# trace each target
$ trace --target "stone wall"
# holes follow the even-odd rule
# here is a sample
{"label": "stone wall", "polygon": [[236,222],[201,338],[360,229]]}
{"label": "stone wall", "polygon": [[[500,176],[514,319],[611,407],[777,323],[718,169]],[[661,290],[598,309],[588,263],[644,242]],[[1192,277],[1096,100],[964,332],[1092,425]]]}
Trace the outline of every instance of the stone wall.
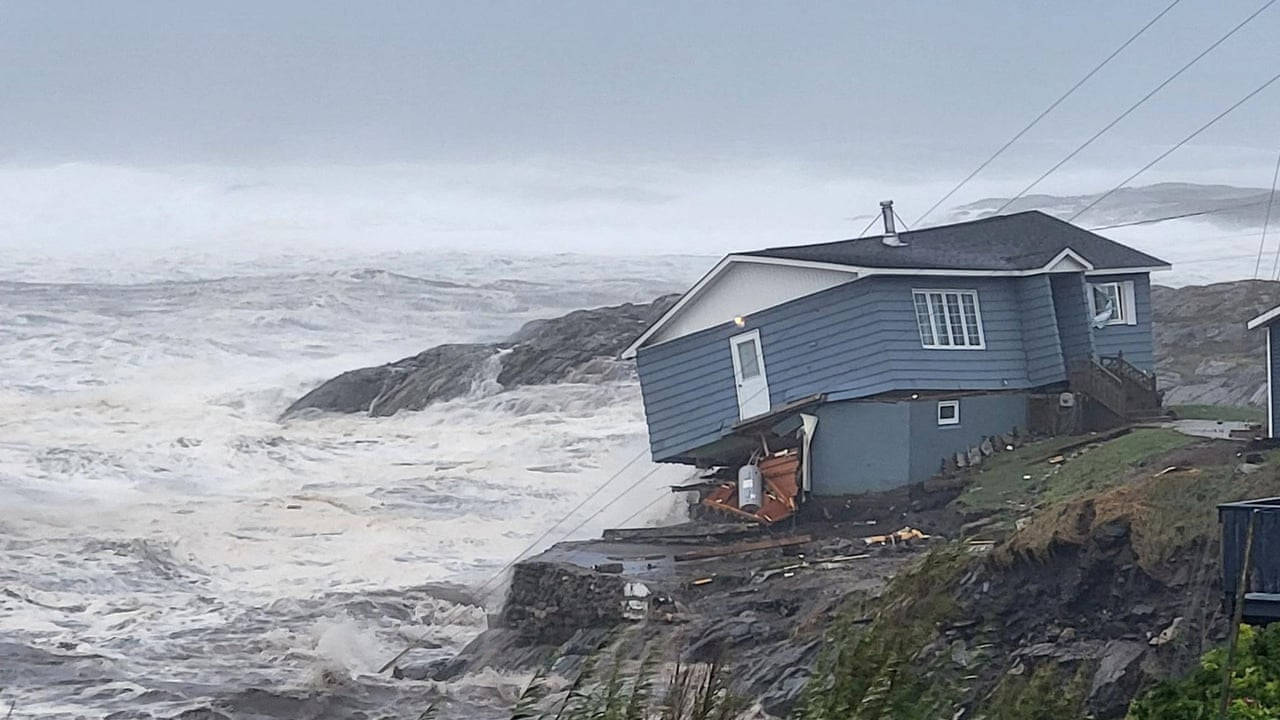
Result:
{"label": "stone wall", "polygon": [[515,566],[502,617],[503,625],[517,631],[525,640],[538,643],[555,644],[563,642],[579,629],[610,627],[623,621],[625,579],[619,575],[602,573],[563,563],[534,561],[520,563]]}

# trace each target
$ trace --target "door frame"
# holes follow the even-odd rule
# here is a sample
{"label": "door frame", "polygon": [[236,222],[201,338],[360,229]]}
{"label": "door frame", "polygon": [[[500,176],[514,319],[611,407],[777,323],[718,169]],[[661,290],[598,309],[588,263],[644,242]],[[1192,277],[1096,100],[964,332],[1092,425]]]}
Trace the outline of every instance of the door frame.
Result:
{"label": "door frame", "polygon": [[[739,412],[739,419],[743,420],[767,413],[772,409],[772,405],[762,344],[759,329],[753,330],[729,337],[730,351],[734,374],[734,386]],[[738,346],[748,341],[754,341],[761,385],[762,389],[756,392],[763,394],[766,408],[763,412],[750,415],[743,415],[744,405],[742,391],[745,380],[742,376],[742,371]],[[756,399],[754,393],[748,400]]]}

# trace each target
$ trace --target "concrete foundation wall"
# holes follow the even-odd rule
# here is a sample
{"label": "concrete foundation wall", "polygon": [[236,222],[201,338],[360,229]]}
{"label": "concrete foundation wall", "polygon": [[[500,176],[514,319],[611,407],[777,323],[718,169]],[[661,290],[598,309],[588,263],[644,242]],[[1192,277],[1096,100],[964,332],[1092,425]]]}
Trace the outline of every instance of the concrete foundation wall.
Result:
{"label": "concrete foundation wall", "polygon": [[[841,495],[883,491],[924,481],[937,474],[947,459],[981,443],[983,439],[1016,429],[1025,432],[1028,422],[1028,394],[1019,392],[961,396],[944,396],[888,402],[846,401],[825,404],[816,410],[819,422],[812,446],[812,492],[817,495]],[[958,400],[960,404],[960,424],[939,426],[937,422],[938,403],[942,400]]]}
{"label": "concrete foundation wall", "polygon": [[907,403],[843,401],[821,405],[815,412],[819,419],[811,447],[812,463],[812,492],[821,495],[840,495],[885,490],[904,484],[903,480],[909,473],[909,409]]}

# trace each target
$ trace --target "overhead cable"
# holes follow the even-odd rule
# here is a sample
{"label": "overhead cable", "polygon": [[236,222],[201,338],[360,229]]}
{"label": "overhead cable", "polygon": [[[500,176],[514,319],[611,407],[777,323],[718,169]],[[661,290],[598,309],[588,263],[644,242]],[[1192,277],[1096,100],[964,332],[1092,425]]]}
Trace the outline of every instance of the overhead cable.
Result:
{"label": "overhead cable", "polygon": [[967,184],[1062,103],[1166,14],[1182,1],[1174,0],[1133,34],[1065,92],[1061,95],[1000,147],[936,202],[917,219],[914,224],[919,225],[933,212]]}

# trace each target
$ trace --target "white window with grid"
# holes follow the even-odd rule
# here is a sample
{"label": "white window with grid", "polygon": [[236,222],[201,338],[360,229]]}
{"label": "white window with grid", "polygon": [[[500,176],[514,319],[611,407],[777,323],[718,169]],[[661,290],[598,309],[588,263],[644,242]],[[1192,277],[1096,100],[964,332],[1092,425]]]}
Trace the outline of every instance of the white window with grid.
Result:
{"label": "white window with grid", "polygon": [[934,349],[985,349],[985,343],[978,294],[975,290],[917,289],[912,291],[917,323],[923,347]]}

